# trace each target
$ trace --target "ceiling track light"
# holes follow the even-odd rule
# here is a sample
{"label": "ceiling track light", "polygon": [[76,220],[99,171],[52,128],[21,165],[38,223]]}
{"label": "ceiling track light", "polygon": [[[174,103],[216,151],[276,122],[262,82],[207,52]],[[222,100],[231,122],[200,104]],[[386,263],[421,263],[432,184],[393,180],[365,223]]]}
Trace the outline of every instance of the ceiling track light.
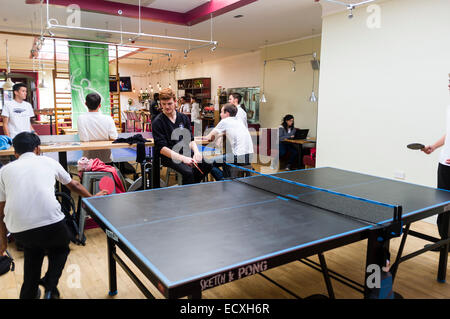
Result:
{"label": "ceiling track light", "polygon": [[[352,19],[354,17],[353,13],[353,9],[354,9],[359,6],[376,1],[377,0],[369,0],[363,1],[358,3],[350,4],[337,0],[323,0],[325,1],[342,5],[347,7],[348,12],[349,10],[348,17],[350,19]],[[321,0],[315,0],[315,2],[319,2]]]}

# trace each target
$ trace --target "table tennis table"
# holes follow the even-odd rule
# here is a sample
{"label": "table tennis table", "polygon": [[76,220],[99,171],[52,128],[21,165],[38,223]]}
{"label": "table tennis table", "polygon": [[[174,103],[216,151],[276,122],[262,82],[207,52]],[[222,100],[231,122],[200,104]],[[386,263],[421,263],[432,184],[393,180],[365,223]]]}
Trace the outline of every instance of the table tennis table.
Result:
{"label": "table tennis table", "polygon": [[[367,238],[366,269],[374,265],[384,267],[389,258],[389,240],[403,235],[396,258],[389,271],[381,273],[393,281],[400,263],[439,246],[440,256],[437,278],[444,283],[446,276],[449,242],[449,214],[450,192],[429,187],[328,167],[321,168],[284,172],[272,175],[259,175],[231,180],[165,188],[82,199],[86,209],[107,235],[109,282],[110,295],[117,295],[116,262],[122,267],[146,297],[154,297],[118,254],[116,248],[120,249],[128,258],[166,298],[201,298],[202,291],[276,267],[315,255],[319,255],[329,295],[334,296],[323,253]],[[447,229],[444,238],[436,238],[409,230],[410,224],[442,212]],[[433,242],[430,246],[405,256],[401,255],[408,235],[424,238]],[[366,270],[361,290],[365,297],[391,298],[393,294],[384,292],[382,287],[369,286],[367,279],[372,275]]]}

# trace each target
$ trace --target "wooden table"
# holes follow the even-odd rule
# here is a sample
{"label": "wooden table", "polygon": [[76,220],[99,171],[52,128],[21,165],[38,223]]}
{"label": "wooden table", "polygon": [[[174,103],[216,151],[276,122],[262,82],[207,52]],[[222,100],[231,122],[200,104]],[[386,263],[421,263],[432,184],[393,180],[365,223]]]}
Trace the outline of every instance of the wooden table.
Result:
{"label": "wooden table", "polygon": [[[79,142],[79,135],[44,135],[40,136],[41,142],[40,149],[42,153],[58,152],[60,164],[67,170],[67,152],[72,151],[78,151],[97,150],[121,148],[130,148],[135,147],[135,144],[121,143],[112,143],[112,141],[101,141]],[[6,150],[0,150],[0,156],[5,156],[14,155],[14,149],[12,146]],[[151,135],[145,134],[144,139],[151,140],[144,145],[151,147],[155,145]],[[130,137],[130,134],[122,133],[118,136],[124,138]]]}
{"label": "wooden table", "polygon": [[315,144],[316,142],[316,138],[312,137],[314,138],[304,139],[286,139],[282,142],[286,142],[291,143],[297,145],[299,153],[299,166],[300,168],[304,168],[303,161],[303,145],[312,143]]}

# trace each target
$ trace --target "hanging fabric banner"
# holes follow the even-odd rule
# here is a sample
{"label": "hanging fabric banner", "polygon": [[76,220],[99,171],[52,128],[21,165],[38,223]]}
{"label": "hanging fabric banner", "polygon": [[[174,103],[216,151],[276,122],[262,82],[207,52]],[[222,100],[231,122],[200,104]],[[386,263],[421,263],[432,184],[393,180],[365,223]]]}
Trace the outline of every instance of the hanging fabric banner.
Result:
{"label": "hanging fabric banner", "polygon": [[85,102],[86,96],[90,93],[98,93],[101,97],[101,105],[100,112],[110,116],[109,77],[109,60],[108,45],[82,42],[69,41],[69,64],[72,102],[72,128],[77,129],[77,120],[79,115],[88,111]]}

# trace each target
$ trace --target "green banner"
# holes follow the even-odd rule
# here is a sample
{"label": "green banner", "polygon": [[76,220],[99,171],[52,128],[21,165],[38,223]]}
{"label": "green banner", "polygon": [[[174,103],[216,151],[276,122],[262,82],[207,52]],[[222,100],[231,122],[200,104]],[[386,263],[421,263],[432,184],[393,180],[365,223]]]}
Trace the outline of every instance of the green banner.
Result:
{"label": "green banner", "polygon": [[75,130],[77,127],[77,120],[79,115],[88,111],[84,101],[87,94],[95,92],[99,94],[102,98],[100,112],[110,116],[109,78],[109,60],[108,45],[82,42],[69,41],[69,62],[70,78],[72,101],[72,125]]}

